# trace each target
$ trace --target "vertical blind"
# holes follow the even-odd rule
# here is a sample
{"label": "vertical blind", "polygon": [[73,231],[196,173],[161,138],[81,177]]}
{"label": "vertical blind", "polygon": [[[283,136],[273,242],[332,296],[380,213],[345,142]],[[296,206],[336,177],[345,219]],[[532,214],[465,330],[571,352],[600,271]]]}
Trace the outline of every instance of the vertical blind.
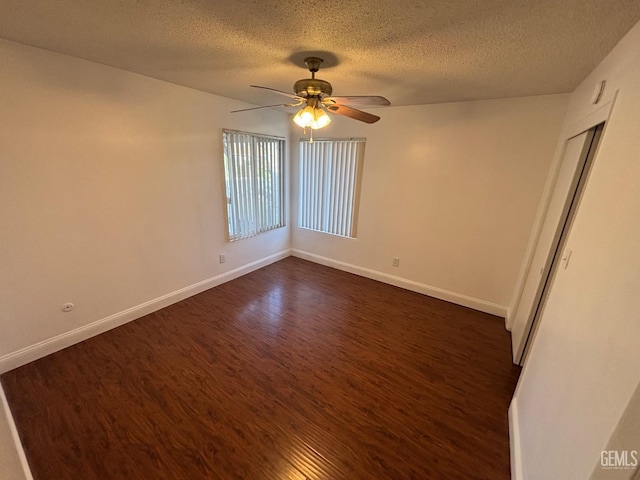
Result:
{"label": "vertical blind", "polygon": [[233,241],[256,235],[263,232],[284,226],[284,139],[233,131],[223,130],[225,178],[229,240]]}
{"label": "vertical blind", "polygon": [[316,140],[312,143],[305,141],[300,142],[299,191],[299,214],[298,223],[299,227],[347,237],[356,237],[356,230],[360,183],[365,143],[365,139],[351,139],[347,140]]}

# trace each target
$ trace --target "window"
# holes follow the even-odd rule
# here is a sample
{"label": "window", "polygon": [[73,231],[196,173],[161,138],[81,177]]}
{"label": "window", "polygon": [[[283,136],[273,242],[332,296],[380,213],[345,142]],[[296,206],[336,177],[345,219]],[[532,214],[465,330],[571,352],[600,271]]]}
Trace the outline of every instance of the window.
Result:
{"label": "window", "polygon": [[299,192],[299,227],[346,237],[355,237],[364,151],[365,139],[349,139],[347,140],[316,140],[312,143],[301,140],[300,147]]}
{"label": "window", "polygon": [[284,226],[284,139],[228,130],[223,130],[223,137],[225,177],[227,206],[228,231],[231,242]]}

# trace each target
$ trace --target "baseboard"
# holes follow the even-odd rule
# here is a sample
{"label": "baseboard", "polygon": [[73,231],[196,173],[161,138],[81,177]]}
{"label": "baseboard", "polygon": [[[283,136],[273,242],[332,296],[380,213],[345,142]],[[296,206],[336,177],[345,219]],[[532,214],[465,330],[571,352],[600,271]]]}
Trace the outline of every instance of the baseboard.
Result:
{"label": "baseboard", "polygon": [[442,289],[392,275],[325,257],[297,249],[291,249],[291,255],[320,264],[341,270],[409,290],[453,303],[504,318],[507,312],[507,307],[482,300]]}
{"label": "baseboard", "polygon": [[[0,382],[0,407],[4,411],[9,428],[11,437],[15,447],[21,465],[25,480],[33,480],[33,478],[25,455],[24,450],[17,431],[3,388]],[[8,474],[10,478],[14,478],[11,472],[4,472]]]}
{"label": "baseboard", "polygon": [[506,308],[505,321],[505,326],[506,330],[511,331],[513,324],[512,310],[511,306]]}
{"label": "baseboard", "polygon": [[0,357],[0,374],[58,351],[163,308],[214,287],[239,277],[287,257],[291,255],[290,248],[261,259],[162,296],[70,331]]}
{"label": "baseboard", "polygon": [[520,440],[517,402],[515,396],[511,403],[508,411],[509,425],[510,454],[511,472],[511,480],[523,480],[523,477],[520,451]]}

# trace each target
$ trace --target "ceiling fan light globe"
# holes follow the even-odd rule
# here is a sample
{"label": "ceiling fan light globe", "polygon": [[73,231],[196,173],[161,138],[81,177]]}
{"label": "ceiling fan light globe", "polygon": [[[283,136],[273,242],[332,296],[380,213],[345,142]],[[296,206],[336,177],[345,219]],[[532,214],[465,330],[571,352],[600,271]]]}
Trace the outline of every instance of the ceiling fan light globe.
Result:
{"label": "ceiling fan light globe", "polygon": [[293,119],[296,124],[303,128],[311,126],[314,121],[314,111],[313,107],[307,105],[296,114]]}
{"label": "ceiling fan light globe", "polygon": [[308,125],[305,124],[300,117],[300,115],[296,115],[293,120],[294,120],[295,123],[302,128],[306,128]]}
{"label": "ceiling fan light globe", "polygon": [[330,117],[324,110],[320,108],[316,108],[315,111],[314,120],[312,128],[317,129],[322,128],[328,125],[331,121]]}

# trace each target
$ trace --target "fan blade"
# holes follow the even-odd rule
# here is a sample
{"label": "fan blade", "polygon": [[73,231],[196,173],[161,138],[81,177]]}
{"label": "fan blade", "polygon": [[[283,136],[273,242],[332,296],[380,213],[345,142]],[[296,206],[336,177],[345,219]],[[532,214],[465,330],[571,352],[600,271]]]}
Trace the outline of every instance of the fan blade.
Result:
{"label": "fan blade", "polygon": [[263,89],[271,91],[278,94],[286,96],[290,98],[298,99],[302,99],[302,97],[297,96],[297,95],[285,92],[275,89],[269,87],[254,85],[250,85],[250,87]]}
{"label": "fan blade", "polygon": [[298,106],[302,104],[302,102],[297,102],[299,103],[283,104],[279,104],[264,106],[255,107],[231,111],[230,113],[234,113],[248,111],[267,108],[280,107],[293,107]]}
{"label": "fan blade", "polygon": [[358,105],[383,106],[387,106],[391,104],[389,100],[381,96],[334,96],[323,99],[323,103],[326,105],[338,104],[349,105]]}
{"label": "fan blade", "polygon": [[359,110],[343,105],[335,104],[337,105],[328,105],[326,108],[331,112],[364,122],[369,124],[377,122],[381,117]]}

